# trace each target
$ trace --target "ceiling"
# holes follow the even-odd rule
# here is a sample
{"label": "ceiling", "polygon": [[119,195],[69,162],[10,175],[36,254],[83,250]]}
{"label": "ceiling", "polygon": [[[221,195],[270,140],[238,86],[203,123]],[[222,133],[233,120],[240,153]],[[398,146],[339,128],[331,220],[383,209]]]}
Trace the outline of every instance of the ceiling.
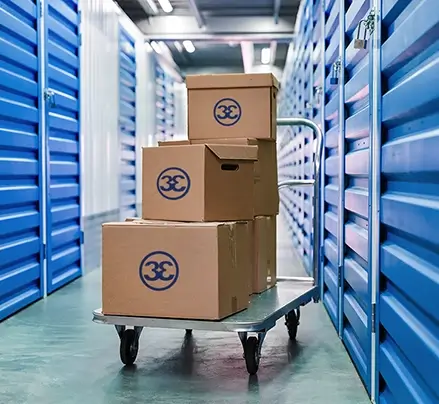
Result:
{"label": "ceiling", "polygon": [[[271,48],[271,59],[268,65],[282,69],[285,62],[288,46],[293,36],[295,19],[299,6],[300,0],[170,0],[173,10],[169,13],[163,12],[158,0],[116,0],[125,12],[138,26],[145,35],[146,40],[162,42],[168,46],[176,63],[183,72],[238,72],[249,71],[249,66],[261,65],[261,48]],[[180,44],[185,40],[191,40],[196,50],[192,53],[187,52]]]}

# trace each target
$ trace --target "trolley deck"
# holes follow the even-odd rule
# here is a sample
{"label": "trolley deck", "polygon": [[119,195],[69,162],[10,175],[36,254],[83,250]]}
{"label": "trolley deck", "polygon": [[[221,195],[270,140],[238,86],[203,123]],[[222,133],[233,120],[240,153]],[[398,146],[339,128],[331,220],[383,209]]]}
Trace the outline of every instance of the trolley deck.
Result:
{"label": "trolley deck", "polygon": [[[314,180],[297,179],[282,181],[278,184],[279,189],[292,186],[314,186],[313,207],[313,231],[314,247],[312,259],[313,278],[278,278],[278,283],[272,288],[258,295],[252,296],[249,307],[245,310],[219,321],[209,321],[159,318],[104,315],[101,309],[93,311],[93,321],[102,324],[114,325],[120,338],[120,356],[123,363],[127,365],[133,364],[137,356],[140,336],[145,327],[155,328],[184,329],[188,335],[194,330],[237,332],[242,343],[247,370],[251,374],[256,374],[258,370],[263,342],[268,331],[275,326],[277,321],[284,317],[290,339],[295,340],[300,318],[300,307],[305,305],[311,301],[318,302],[320,294],[320,280],[318,263],[320,234],[319,215],[319,204],[320,188],[319,184],[322,149],[323,142],[321,129],[313,122],[303,118],[285,118],[277,120],[277,124],[284,126],[302,125],[310,127],[315,132],[317,144],[314,165]],[[253,332],[258,336],[248,336]]]}

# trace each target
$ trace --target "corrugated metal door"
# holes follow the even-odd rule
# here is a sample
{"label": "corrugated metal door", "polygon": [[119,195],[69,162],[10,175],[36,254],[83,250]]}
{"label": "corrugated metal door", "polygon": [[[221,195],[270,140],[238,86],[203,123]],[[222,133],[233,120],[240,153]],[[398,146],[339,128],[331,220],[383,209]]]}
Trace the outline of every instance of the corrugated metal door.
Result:
{"label": "corrugated metal door", "polygon": [[332,0],[325,2],[325,89],[324,101],[325,133],[324,192],[324,212],[323,221],[324,227],[323,238],[323,269],[322,273],[323,281],[323,301],[336,328],[339,329],[339,292],[338,279],[339,275],[338,252],[338,233],[339,177],[339,87],[337,83],[331,83],[331,79],[341,80],[338,68],[339,58],[340,29],[339,24],[339,13],[340,9],[339,0]]}
{"label": "corrugated metal door", "polygon": [[136,64],[135,41],[124,28],[120,27],[119,36],[119,44],[120,48],[119,59],[119,71],[120,81],[119,85],[120,93],[119,116],[119,129],[121,160],[120,195],[120,216],[122,221],[126,218],[136,216]]}
{"label": "corrugated metal door", "polygon": [[439,237],[439,85],[439,17],[437,0],[388,0],[382,2],[382,41],[381,64],[382,75],[381,178],[381,226],[379,298],[377,312],[379,319],[379,349],[378,353],[379,385],[379,402],[432,404],[439,402]]}
{"label": "corrugated metal door", "polygon": [[38,58],[41,49],[39,41],[39,2],[30,0],[14,1],[1,1],[0,14],[1,27],[0,32],[0,217],[0,320],[1,320],[40,298],[42,294],[43,245],[42,240],[42,173],[41,157],[42,136],[40,104],[41,77]]}
{"label": "corrugated metal door", "polygon": [[345,0],[345,25],[344,83],[344,160],[344,236],[342,297],[342,335],[343,341],[366,387],[370,389],[370,358],[371,336],[370,315],[371,311],[370,274],[368,262],[369,194],[369,135],[370,131],[369,116],[369,57],[368,46],[364,49],[354,49],[354,42],[358,32],[363,39],[365,27],[360,21],[366,18],[370,7],[370,0],[359,0],[349,1]]}
{"label": "corrugated metal door", "polygon": [[47,172],[47,292],[52,292],[81,275],[81,247],[82,239],[80,197],[80,136],[79,113],[79,56],[80,38],[79,29],[80,17],[77,0],[47,0],[45,10],[46,50],[46,73],[47,79],[45,95],[46,100]]}

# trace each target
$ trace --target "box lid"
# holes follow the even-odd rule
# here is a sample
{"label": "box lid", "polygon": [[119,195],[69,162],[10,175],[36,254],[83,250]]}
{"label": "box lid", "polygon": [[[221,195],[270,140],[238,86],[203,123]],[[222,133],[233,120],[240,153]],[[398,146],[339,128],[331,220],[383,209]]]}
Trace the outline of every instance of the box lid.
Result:
{"label": "box lid", "polygon": [[107,222],[102,224],[102,227],[134,227],[132,226],[138,227],[139,226],[156,228],[159,227],[170,227],[203,228],[207,228],[230,227],[237,224],[248,223],[248,221],[238,221],[216,222],[181,222],[171,221],[149,220],[131,220],[133,221],[119,222]]}
{"label": "box lid", "polygon": [[239,145],[217,144],[207,144],[205,145],[219,160],[233,160],[256,161],[258,158],[258,147],[256,146]]}
{"label": "box lid", "polygon": [[174,140],[172,141],[160,141],[158,142],[158,146],[173,146],[188,145],[192,143],[188,140]]}
{"label": "box lid", "polygon": [[210,89],[233,88],[239,88],[272,87],[279,88],[279,83],[272,73],[256,73],[254,74],[238,74],[204,75],[188,75],[186,78],[186,85],[188,90],[193,89]]}

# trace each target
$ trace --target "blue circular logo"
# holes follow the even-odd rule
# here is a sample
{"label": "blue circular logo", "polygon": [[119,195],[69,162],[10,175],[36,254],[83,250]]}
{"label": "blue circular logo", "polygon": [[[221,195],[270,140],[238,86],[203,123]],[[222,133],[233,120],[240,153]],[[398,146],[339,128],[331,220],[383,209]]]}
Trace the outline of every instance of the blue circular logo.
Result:
{"label": "blue circular logo", "polygon": [[217,122],[221,125],[226,126],[232,126],[239,122],[242,113],[240,104],[235,100],[231,98],[223,98],[216,103],[213,110],[214,117]]}
{"label": "blue circular logo", "polygon": [[157,180],[157,189],[160,194],[165,198],[169,200],[178,200],[182,198],[187,195],[190,189],[191,183],[190,178],[187,172],[180,168],[176,167],[171,167],[164,170],[158,175]]}
{"label": "blue circular logo", "polygon": [[140,263],[139,274],[142,282],[145,286],[154,291],[164,291],[169,289],[177,282],[179,274],[179,267],[175,258],[169,253],[162,251],[154,251],[145,256]]}

